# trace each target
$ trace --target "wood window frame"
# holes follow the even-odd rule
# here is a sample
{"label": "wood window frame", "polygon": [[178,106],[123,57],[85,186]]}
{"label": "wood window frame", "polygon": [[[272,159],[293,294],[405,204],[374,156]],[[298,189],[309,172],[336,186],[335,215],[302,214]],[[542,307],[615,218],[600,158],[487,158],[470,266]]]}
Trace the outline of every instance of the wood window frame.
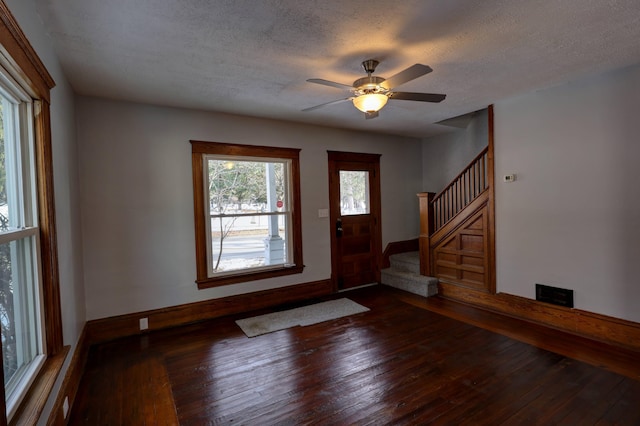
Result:
{"label": "wood window frame", "polygon": [[[224,143],[191,140],[194,201],[194,215],[195,229],[197,286],[201,289],[295,274],[303,272],[301,209],[300,172],[299,155],[300,149]],[[235,273],[218,277],[209,277],[208,273],[206,229],[205,204],[204,174],[203,161],[205,155],[224,155],[240,157],[287,159],[291,161],[291,180],[290,185],[293,202],[291,230],[292,238],[293,266],[259,271],[239,271]]]}
{"label": "wood window frame", "polygon": [[[70,347],[63,346],[62,323],[60,298],[53,169],[51,138],[50,101],[50,92],[55,83],[3,0],[0,0],[0,53],[5,61],[13,65],[22,73],[18,77],[27,83],[36,104],[39,108],[35,115],[34,126],[38,212],[40,235],[42,306],[44,317],[44,331],[46,338],[44,350],[46,357],[46,361],[12,419],[10,424],[35,424],[40,416]],[[2,412],[6,413],[4,386],[1,391]],[[0,425],[7,424],[6,414],[0,416]]]}

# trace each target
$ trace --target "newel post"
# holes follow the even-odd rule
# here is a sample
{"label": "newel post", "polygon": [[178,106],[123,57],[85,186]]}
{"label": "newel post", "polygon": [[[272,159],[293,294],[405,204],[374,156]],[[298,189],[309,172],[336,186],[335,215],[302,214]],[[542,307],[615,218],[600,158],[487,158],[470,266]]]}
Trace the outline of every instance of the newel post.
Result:
{"label": "newel post", "polygon": [[428,192],[417,193],[419,199],[420,219],[419,251],[420,255],[420,273],[424,276],[431,276],[430,236],[434,230],[434,214],[432,201],[436,193]]}

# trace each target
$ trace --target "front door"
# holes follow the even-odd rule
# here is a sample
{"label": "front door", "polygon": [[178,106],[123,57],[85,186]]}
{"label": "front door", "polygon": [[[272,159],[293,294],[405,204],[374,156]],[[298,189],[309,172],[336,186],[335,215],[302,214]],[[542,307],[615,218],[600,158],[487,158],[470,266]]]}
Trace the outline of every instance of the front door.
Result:
{"label": "front door", "polygon": [[367,284],[379,282],[381,253],[380,200],[380,155],[330,151],[328,151],[329,175],[330,217],[332,225],[331,231],[332,277],[335,286],[338,290],[351,288]]}

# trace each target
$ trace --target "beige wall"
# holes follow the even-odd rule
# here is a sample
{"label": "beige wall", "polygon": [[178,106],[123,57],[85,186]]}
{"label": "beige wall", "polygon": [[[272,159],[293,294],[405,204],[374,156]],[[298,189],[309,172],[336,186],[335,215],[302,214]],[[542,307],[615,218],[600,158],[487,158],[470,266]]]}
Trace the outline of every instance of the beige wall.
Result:
{"label": "beige wall", "polygon": [[[417,193],[421,187],[420,141],[415,139],[386,136],[223,114],[152,106],[87,98],[78,98],[78,128],[86,298],[88,320],[325,279],[331,276],[329,218],[318,218],[318,210],[328,208],[327,149],[381,154],[382,216],[383,248],[388,242],[418,237]],[[280,278],[244,283],[199,291],[195,284],[195,254],[190,139],[247,144],[300,148],[304,273]]]}
{"label": "beige wall", "polygon": [[[640,322],[640,289],[637,266],[640,256],[640,179],[638,164],[640,157],[637,114],[640,109],[640,65],[598,76],[588,78],[495,103],[495,118],[497,286],[499,291],[535,299],[534,284],[539,283],[575,290],[575,308]],[[503,183],[501,177],[513,172],[518,178],[514,183]]]}
{"label": "beige wall", "polygon": [[423,191],[439,193],[488,145],[488,110],[484,109],[476,112],[465,128],[443,127],[447,132],[443,134],[424,139],[422,145],[422,169]]}

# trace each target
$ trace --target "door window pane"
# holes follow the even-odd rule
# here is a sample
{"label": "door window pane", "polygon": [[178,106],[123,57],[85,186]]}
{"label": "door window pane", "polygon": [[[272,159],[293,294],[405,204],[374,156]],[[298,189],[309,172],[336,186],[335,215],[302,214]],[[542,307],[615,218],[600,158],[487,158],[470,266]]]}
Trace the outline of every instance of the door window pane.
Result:
{"label": "door window pane", "polygon": [[341,216],[351,215],[370,214],[369,191],[369,171],[346,171],[342,170],[339,173],[340,179]]}

